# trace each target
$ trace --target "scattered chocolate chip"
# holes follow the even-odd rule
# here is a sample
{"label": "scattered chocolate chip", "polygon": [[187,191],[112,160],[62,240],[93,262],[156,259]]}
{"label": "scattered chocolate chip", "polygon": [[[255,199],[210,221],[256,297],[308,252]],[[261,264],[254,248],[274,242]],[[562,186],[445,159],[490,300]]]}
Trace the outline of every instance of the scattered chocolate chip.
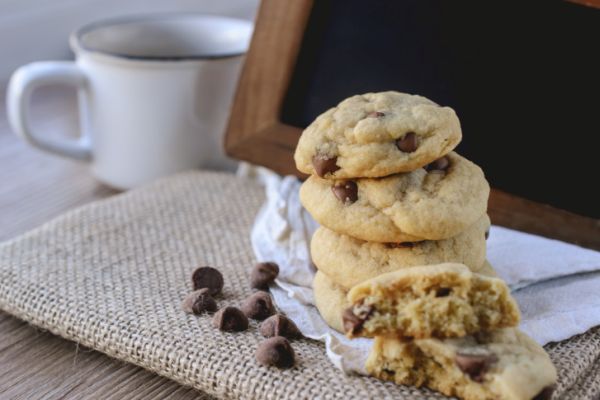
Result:
{"label": "scattered chocolate chip", "polygon": [[235,307],[228,306],[219,310],[214,316],[212,322],[214,327],[221,330],[226,331],[232,332],[237,331],[243,331],[248,328],[249,322],[245,314],[239,309]]}
{"label": "scattered chocolate chip", "polygon": [[449,288],[438,288],[436,292],[436,297],[446,297],[451,293],[451,289]]}
{"label": "scattered chocolate chip", "polygon": [[490,230],[489,229],[485,231],[485,236],[484,234],[485,240],[488,240],[490,234]]}
{"label": "scattered chocolate chip", "polygon": [[550,385],[545,387],[531,400],[550,400],[555,390],[556,386],[554,385]]}
{"label": "scattered chocolate chip", "polygon": [[184,299],[181,304],[181,308],[184,312],[192,314],[193,312],[192,308],[193,304],[198,297],[199,296],[208,293],[208,289],[204,288],[205,289],[200,289],[192,292],[187,295]]}
{"label": "scattered chocolate chip", "polygon": [[224,285],[223,275],[216,269],[208,266],[204,266],[196,269],[192,275],[192,281],[194,290],[205,288],[209,289],[211,295],[215,296],[220,293]]}
{"label": "scattered chocolate chip", "polygon": [[198,315],[204,312],[212,313],[217,310],[217,305],[215,301],[209,293],[205,295],[200,297],[193,303],[192,308],[193,313]]}
{"label": "scattered chocolate chip", "polygon": [[444,156],[440,158],[427,165],[425,168],[428,171],[444,171],[449,167],[450,163],[448,157]]}
{"label": "scattered chocolate chip", "polygon": [[407,153],[412,153],[417,149],[418,145],[418,141],[417,135],[413,132],[408,132],[401,138],[396,141],[396,145],[400,151]]}
{"label": "scattered chocolate chip", "polygon": [[398,248],[411,248],[415,246],[415,243],[413,242],[400,242],[396,243],[393,242],[389,243],[385,243],[385,245],[386,247],[391,249]]}
{"label": "scattered chocolate chip", "polygon": [[268,290],[269,284],[273,282],[276,277],[277,277],[279,272],[279,268],[277,264],[273,262],[262,262],[256,264],[253,268],[251,274],[251,287],[262,290]]}
{"label": "scattered chocolate chip", "polygon": [[262,322],[259,328],[259,332],[265,337],[283,336],[289,339],[293,339],[301,337],[302,335],[300,331],[292,320],[281,314],[277,314],[268,318]]}
{"label": "scattered chocolate chip", "polygon": [[395,375],[395,371],[393,370],[388,369],[384,368],[383,367],[382,372],[383,372],[389,375]]}
{"label": "scattered chocolate chip", "polygon": [[338,199],[344,203],[354,203],[358,198],[358,189],[357,184],[353,181],[347,181],[338,183],[331,187],[334,194]]}
{"label": "scattered chocolate chip", "polygon": [[281,336],[277,336],[265,340],[260,343],[256,351],[255,356],[256,359],[260,364],[268,366],[274,366],[280,368],[288,368],[293,367],[295,360],[295,354],[293,349],[288,340]]}
{"label": "scattered chocolate chip", "polygon": [[322,178],[329,174],[334,172],[340,169],[340,167],[336,165],[337,157],[333,157],[329,158],[328,156],[324,155],[315,155],[312,159],[312,163],[315,171],[318,176]]}
{"label": "scattered chocolate chip", "polygon": [[271,297],[268,293],[260,291],[254,294],[247,298],[242,305],[241,309],[246,316],[253,319],[259,320],[263,320],[268,317],[276,313]]}
{"label": "scattered chocolate chip", "polygon": [[379,118],[385,116],[385,113],[377,111],[374,111],[369,113],[365,116],[368,118]]}
{"label": "scattered chocolate chip", "polygon": [[198,315],[204,312],[213,312],[217,310],[217,305],[214,299],[210,294],[210,290],[207,288],[203,288],[194,291],[188,294],[182,303],[182,309],[187,313],[192,313]]}
{"label": "scattered chocolate chip", "polygon": [[455,359],[457,366],[473,380],[477,382],[482,382],[487,371],[491,365],[497,362],[498,358],[493,354],[479,354],[457,353]]}
{"label": "scattered chocolate chip", "polygon": [[345,310],[342,315],[343,326],[345,331],[346,332],[353,335],[358,334],[361,330],[366,320],[370,317],[374,310],[374,308],[370,306],[359,306],[358,316],[355,312],[356,311],[354,307],[350,307]]}

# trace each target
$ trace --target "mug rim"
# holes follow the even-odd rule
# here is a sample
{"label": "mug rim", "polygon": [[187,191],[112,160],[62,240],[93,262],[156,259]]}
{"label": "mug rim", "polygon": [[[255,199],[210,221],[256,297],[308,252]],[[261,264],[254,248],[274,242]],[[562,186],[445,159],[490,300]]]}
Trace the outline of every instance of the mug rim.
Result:
{"label": "mug rim", "polygon": [[220,54],[193,54],[181,56],[144,56],[119,53],[96,49],[85,45],[82,39],[83,35],[105,27],[129,24],[138,22],[153,21],[163,21],[181,18],[187,18],[208,17],[240,23],[254,29],[254,23],[249,20],[215,14],[196,12],[163,12],[159,13],[138,14],[101,19],[84,25],[72,32],[69,38],[69,43],[72,50],[76,55],[86,52],[124,61],[169,62],[178,62],[228,59],[242,56],[247,52],[247,48],[243,51]]}

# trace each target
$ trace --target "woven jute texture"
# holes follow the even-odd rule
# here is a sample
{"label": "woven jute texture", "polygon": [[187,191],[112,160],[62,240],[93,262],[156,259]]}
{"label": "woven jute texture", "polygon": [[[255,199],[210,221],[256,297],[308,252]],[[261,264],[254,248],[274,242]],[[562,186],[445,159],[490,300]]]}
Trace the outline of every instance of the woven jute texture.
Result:
{"label": "woven jute texture", "polygon": [[[281,399],[285,398],[330,399],[404,398],[419,399],[444,397],[430,391],[398,386],[364,377],[345,376],[328,361],[322,343],[305,339],[293,343],[298,361],[296,368],[284,371],[260,366],[254,360],[254,352],[261,339],[254,322],[246,333],[223,333],[212,328],[209,316],[196,317],[184,314],[180,309],[180,301],[191,288],[189,276],[199,264],[218,267],[225,276],[224,294],[218,301],[219,305],[238,305],[251,291],[248,281],[248,269],[255,263],[248,235],[254,218],[264,198],[262,188],[255,183],[226,174],[196,171],[181,174],[142,188],[70,212],[20,237],[0,245],[0,308],[35,325],[120,359],[137,364],[186,385],[190,385],[218,397],[234,399]],[[565,342],[546,346],[559,371],[560,379],[556,398],[577,399],[597,399],[600,395],[600,329],[595,329]]]}

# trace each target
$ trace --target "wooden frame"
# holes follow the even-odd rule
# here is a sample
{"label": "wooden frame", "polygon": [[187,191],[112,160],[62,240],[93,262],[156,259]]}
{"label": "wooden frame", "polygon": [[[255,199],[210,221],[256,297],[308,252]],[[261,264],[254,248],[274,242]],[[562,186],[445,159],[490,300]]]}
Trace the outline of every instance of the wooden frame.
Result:
{"label": "wooden frame", "polygon": [[[225,149],[229,156],[268,167],[279,173],[303,176],[295,168],[293,154],[302,129],[280,122],[281,107],[289,84],[314,0],[263,0],[258,15],[254,34],[237,90],[225,139]],[[586,247],[600,249],[600,220],[582,216],[493,189],[489,200],[489,213],[493,222],[499,225],[579,244]]]}
{"label": "wooden frame", "polygon": [[280,109],[283,102],[294,67],[306,24],[312,7],[312,0],[296,0],[290,1],[262,0],[254,34],[237,90],[225,139],[225,147],[227,154],[233,157],[266,166],[282,174],[299,174],[294,165],[293,153],[302,129],[281,123],[279,119]]}

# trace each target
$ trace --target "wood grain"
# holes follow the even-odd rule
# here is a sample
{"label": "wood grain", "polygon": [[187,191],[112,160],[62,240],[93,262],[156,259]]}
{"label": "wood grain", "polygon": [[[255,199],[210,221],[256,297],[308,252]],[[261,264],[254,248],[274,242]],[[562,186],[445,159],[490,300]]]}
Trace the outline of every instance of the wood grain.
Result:
{"label": "wood grain", "polygon": [[[259,12],[254,35],[242,74],[234,102],[225,141],[226,152],[232,157],[268,167],[282,174],[292,174],[303,177],[294,167],[293,153],[302,129],[280,122],[280,111],[294,68],[313,0],[298,0],[291,2],[275,0],[263,0]],[[578,244],[589,248],[600,249],[600,220],[586,217],[500,191],[491,190],[489,213],[495,224]]]}
{"label": "wood grain", "polygon": [[600,9],[600,0],[567,0],[569,1],[580,5],[589,7],[598,8]]}
{"label": "wood grain", "polygon": [[293,161],[293,151],[301,132],[299,128],[286,125],[279,122],[280,109],[286,93],[312,5],[312,0],[297,0],[289,2],[276,0],[263,0],[260,7],[253,37],[240,78],[225,138],[226,153],[232,157],[267,166],[281,173],[296,173]]}
{"label": "wood grain", "polygon": [[567,211],[512,195],[494,188],[491,193],[488,208],[488,212],[494,224],[503,226],[518,230],[577,244],[584,247],[600,250],[600,220],[584,217]]}
{"label": "wood grain", "polygon": [[211,397],[193,389],[184,387],[174,382],[128,363],[122,362],[35,328],[0,311],[0,399],[72,399],[76,398],[103,399],[211,399]]}
{"label": "wood grain", "polygon": [[[122,362],[37,329],[0,311],[0,399],[212,399],[208,395],[181,385],[136,366]],[[71,208],[110,196],[118,192],[96,182],[85,164],[42,153],[30,147],[10,132],[4,114],[0,112],[0,241],[7,240],[39,225]],[[72,112],[75,99],[68,93],[53,89],[41,97],[33,106],[32,115],[36,116],[35,128],[52,135],[76,131],[77,121]],[[0,99],[0,110],[5,109]]]}

